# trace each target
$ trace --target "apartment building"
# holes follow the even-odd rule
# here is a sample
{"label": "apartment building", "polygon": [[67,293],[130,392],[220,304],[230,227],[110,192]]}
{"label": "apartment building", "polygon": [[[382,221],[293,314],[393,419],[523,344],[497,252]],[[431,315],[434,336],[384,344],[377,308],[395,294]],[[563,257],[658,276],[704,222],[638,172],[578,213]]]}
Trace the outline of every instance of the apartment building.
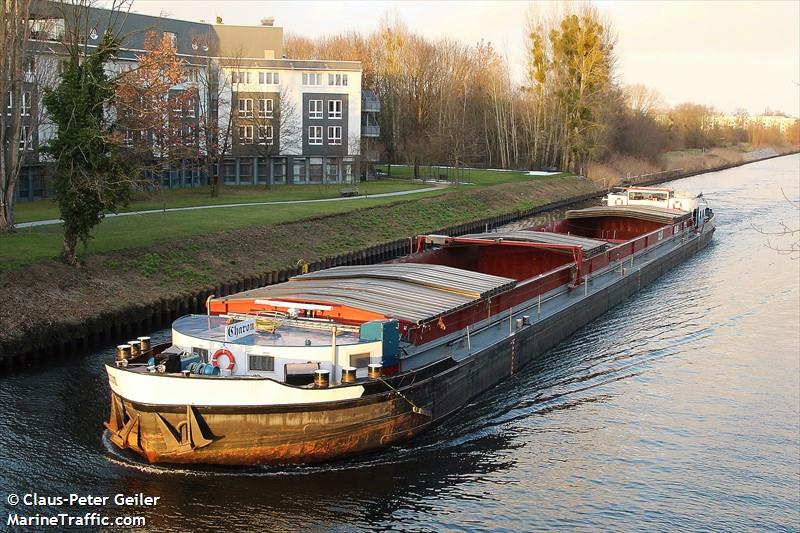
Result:
{"label": "apartment building", "polygon": [[[110,25],[126,39],[111,70],[134,70],[145,49],[145,37],[149,31],[166,36],[183,62],[183,81],[169,90],[170,98],[177,102],[169,117],[169,125],[179,133],[188,153],[195,156],[173,161],[156,171],[148,170],[147,177],[162,187],[171,188],[205,186],[210,180],[208,167],[203,164],[205,149],[201,133],[203,121],[214,120],[217,124],[215,141],[224,153],[221,163],[210,171],[220,173],[220,181],[229,185],[354,183],[358,180],[364,137],[374,139],[379,136],[376,117],[380,105],[373,93],[361,94],[361,64],[356,61],[298,60],[284,57],[282,28],[266,17],[251,26],[241,26],[185,21],[131,13],[115,22],[106,10],[90,9],[84,39],[90,50]],[[44,119],[29,124],[32,108],[40,99],[34,96],[22,102],[6,101],[6,113],[20,113],[23,118],[23,134],[19,145],[26,155],[17,190],[18,201],[50,197],[50,166],[36,149],[52,135]],[[38,50],[32,66],[58,63],[64,24],[55,11],[50,11],[48,29],[31,34]],[[148,140],[143,132],[124,131],[123,144],[132,147]],[[186,100],[176,97],[188,89],[194,89],[195,99]],[[220,78],[212,83],[202,79],[212,71]],[[32,85],[31,91],[42,90]]]}

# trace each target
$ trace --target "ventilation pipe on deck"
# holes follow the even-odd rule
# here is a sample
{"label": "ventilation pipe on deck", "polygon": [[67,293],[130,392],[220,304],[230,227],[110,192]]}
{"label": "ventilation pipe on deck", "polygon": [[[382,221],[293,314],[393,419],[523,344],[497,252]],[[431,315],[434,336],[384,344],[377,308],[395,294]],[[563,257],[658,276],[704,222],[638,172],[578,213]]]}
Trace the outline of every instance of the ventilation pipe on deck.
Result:
{"label": "ventilation pipe on deck", "polygon": [[356,381],[356,367],[343,367],[342,370],[341,383],[352,383]]}
{"label": "ventilation pipe on deck", "polygon": [[127,361],[131,355],[131,348],[129,344],[122,344],[117,346],[116,361],[117,366],[123,367],[127,366]]}
{"label": "ventilation pipe on deck", "polygon": [[128,344],[130,347],[130,354],[131,358],[135,358],[141,355],[141,342],[138,340],[133,340],[128,342]]}
{"label": "ventilation pipe on deck", "polygon": [[378,363],[373,363],[368,365],[368,377],[371,379],[379,379],[382,375],[382,365]]}
{"label": "ventilation pipe on deck", "polygon": [[329,379],[330,371],[326,370],[319,369],[314,371],[314,384],[315,388],[329,388]]}
{"label": "ventilation pipe on deck", "polygon": [[150,352],[152,348],[151,342],[151,338],[147,336],[141,336],[136,339],[140,342],[140,347],[141,353],[146,354]]}

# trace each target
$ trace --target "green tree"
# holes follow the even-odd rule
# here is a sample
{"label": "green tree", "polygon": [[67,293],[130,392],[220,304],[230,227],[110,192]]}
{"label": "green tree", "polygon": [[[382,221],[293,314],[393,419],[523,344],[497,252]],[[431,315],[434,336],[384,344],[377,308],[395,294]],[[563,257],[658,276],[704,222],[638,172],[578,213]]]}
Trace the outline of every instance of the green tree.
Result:
{"label": "green tree", "polygon": [[552,65],[555,71],[556,94],[564,116],[566,144],[562,162],[562,168],[572,168],[579,173],[597,153],[604,127],[604,117],[605,105],[613,88],[614,40],[594,9],[587,9],[579,15],[573,13],[562,19],[558,27],[551,30],[550,37],[553,58]]}
{"label": "green tree", "polygon": [[58,83],[54,88],[45,90],[44,101],[48,113],[57,130],[45,149],[56,161],[53,183],[64,229],[63,258],[69,264],[77,264],[76,245],[79,240],[86,245],[93,229],[102,219],[105,213],[126,204],[131,194],[131,179],[134,169],[121,157],[114,133],[116,126],[112,106],[117,84],[104,67],[112,61],[119,47],[119,39],[107,32],[95,50],[85,54],[78,41],[68,47],[69,54],[63,65],[63,69]]}

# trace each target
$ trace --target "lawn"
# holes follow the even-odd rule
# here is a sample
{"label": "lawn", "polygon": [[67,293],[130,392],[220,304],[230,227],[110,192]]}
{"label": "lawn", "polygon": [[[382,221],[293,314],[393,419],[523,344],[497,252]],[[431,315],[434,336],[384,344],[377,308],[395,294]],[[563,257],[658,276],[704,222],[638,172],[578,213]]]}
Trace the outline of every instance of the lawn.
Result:
{"label": "lawn", "polygon": [[[78,255],[94,254],[182,239],[196,235],[212,234],[250,226],[275,224],[382,205],[400,201],[409,201],[446,192],[448,188],[443,188],[439,191],[431,191],[403,197],[371,198],[357,198],[336,202],[222,208],[211,210],[183,211],[109,218],[104,220],[96,229],[87,249],[80,246]],[[42,227],[18,229],[14,234],[0,234],[0,270],[11,269],[27,264],[58,257],[62,246],[62,229],[60,224]],[[298,243],[302,243],[303,235],[297,235]]]}
{"label": "lawn", "polygon": [[[480,186],[490,186],[502,184],[529,181],[543,178],[540,176],[534,176],[528,175],[527,171],[507,170],[494,170],[463,168],[457,172],[451,167],[422,165],[419,173],[426,178],[437,178],[441,175],[446,175],[448,180],[453,181],[457,179],[462,183]],[[414,169],[409,165],[391,165],[391,179],[410,180]],[[380,165],[375,167],[384,173],[389,172],[386,165]],[[546,177],[556,177],[570,175],[567,173],[559,173]]]}
{"label": "lawn", "polygon": [[[79,257],[94,254],[145,246],[202,235],[214,234],[252,226],[277,224],[403,201],[410,201],[451,191],[459,187],[442,187],[439,191],[422,192],[407,196],[379,198],[355,198],[342,201],[300,204],[249,206],[146,214],[106,218],[95,230],[87,248],[79,246]],[[124,211],[132,211],[209,205],[319,199],[340,197],[342,185],[290,185],[267,188],[255,186],[225,187],[218,198],[210,198],[206,189],[177,189],[139,195]],[[33,228],[22,228],[11,234],[0,234],[0,271],[59,257],[62,245],[62,229],[60,224]],[[465,170],[463,181],[473,184],[461,190],[476,190],[491,186],[517,182],[558,183],[565,174],[541,177],[518,171]],[[393,178],[360,183],[360,194],[375,194],[424,188],[424,183],[401,178],[410,174],[410,167],[392,166]],[[17,204],[16,222],[59,218],[59,214],[53,200]],[[302,244],[304,236],[298,235],[298,243]]]}
{"label": "lawn", "polygon": [[[274,185],[269,188],[262,186],[223,186],[219,197],[211,198],[208,187],[162,190],[149,193],[136,193],[133,200],[127,207],[121,208],[120,212],[209,205],[279,201],[309,200],[339,197],[345,185],[339,184],[334,185]],[[52,200],[36,201],[18,203],[15,209],[15,222],[19,223],[60,218],[56,203]],[[359,183],[359,194],[377,194],[418,189],[427,186],[422,183],[408,180],[378,180]]]}

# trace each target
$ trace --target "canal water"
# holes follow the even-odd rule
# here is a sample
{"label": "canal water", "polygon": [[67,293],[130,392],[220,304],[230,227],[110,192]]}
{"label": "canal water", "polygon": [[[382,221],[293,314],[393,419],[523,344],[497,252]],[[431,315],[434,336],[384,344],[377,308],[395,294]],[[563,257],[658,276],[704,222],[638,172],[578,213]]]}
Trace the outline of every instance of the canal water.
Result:
{"label": "canal water", "polygon": [[[795,155],[675,181],[675,189],[704,193],[718,215],[718,229],[712,245],[631,299],[590,324],[521,373],[488,392],[442,426],[412,442],[375,455],[324,466],[235,470],[148,466],[115,451],[103,440],[101,426],[108,410],[108,389],[101,363],[114,357],[110,349],[46,370],[0,379],[0,531],[6,527],[7,512],[52,514],[94,510],[110,516],[142,514],[150,531],[222,530],[236,531],[309,530],[541,530],[575,528],[582,530],[799,530],[800,518],[800,262],[767,248],[767,237],[754,229],[775,230],[781,221],[798,229],[798,211],[781,194],[797,201],[800,157]],[[71,494],[161,496],[152,508],[9,506],[7,495],[33,493],[46,496]],[[773,239],[773,246],[789,246],[791,239]]]}

